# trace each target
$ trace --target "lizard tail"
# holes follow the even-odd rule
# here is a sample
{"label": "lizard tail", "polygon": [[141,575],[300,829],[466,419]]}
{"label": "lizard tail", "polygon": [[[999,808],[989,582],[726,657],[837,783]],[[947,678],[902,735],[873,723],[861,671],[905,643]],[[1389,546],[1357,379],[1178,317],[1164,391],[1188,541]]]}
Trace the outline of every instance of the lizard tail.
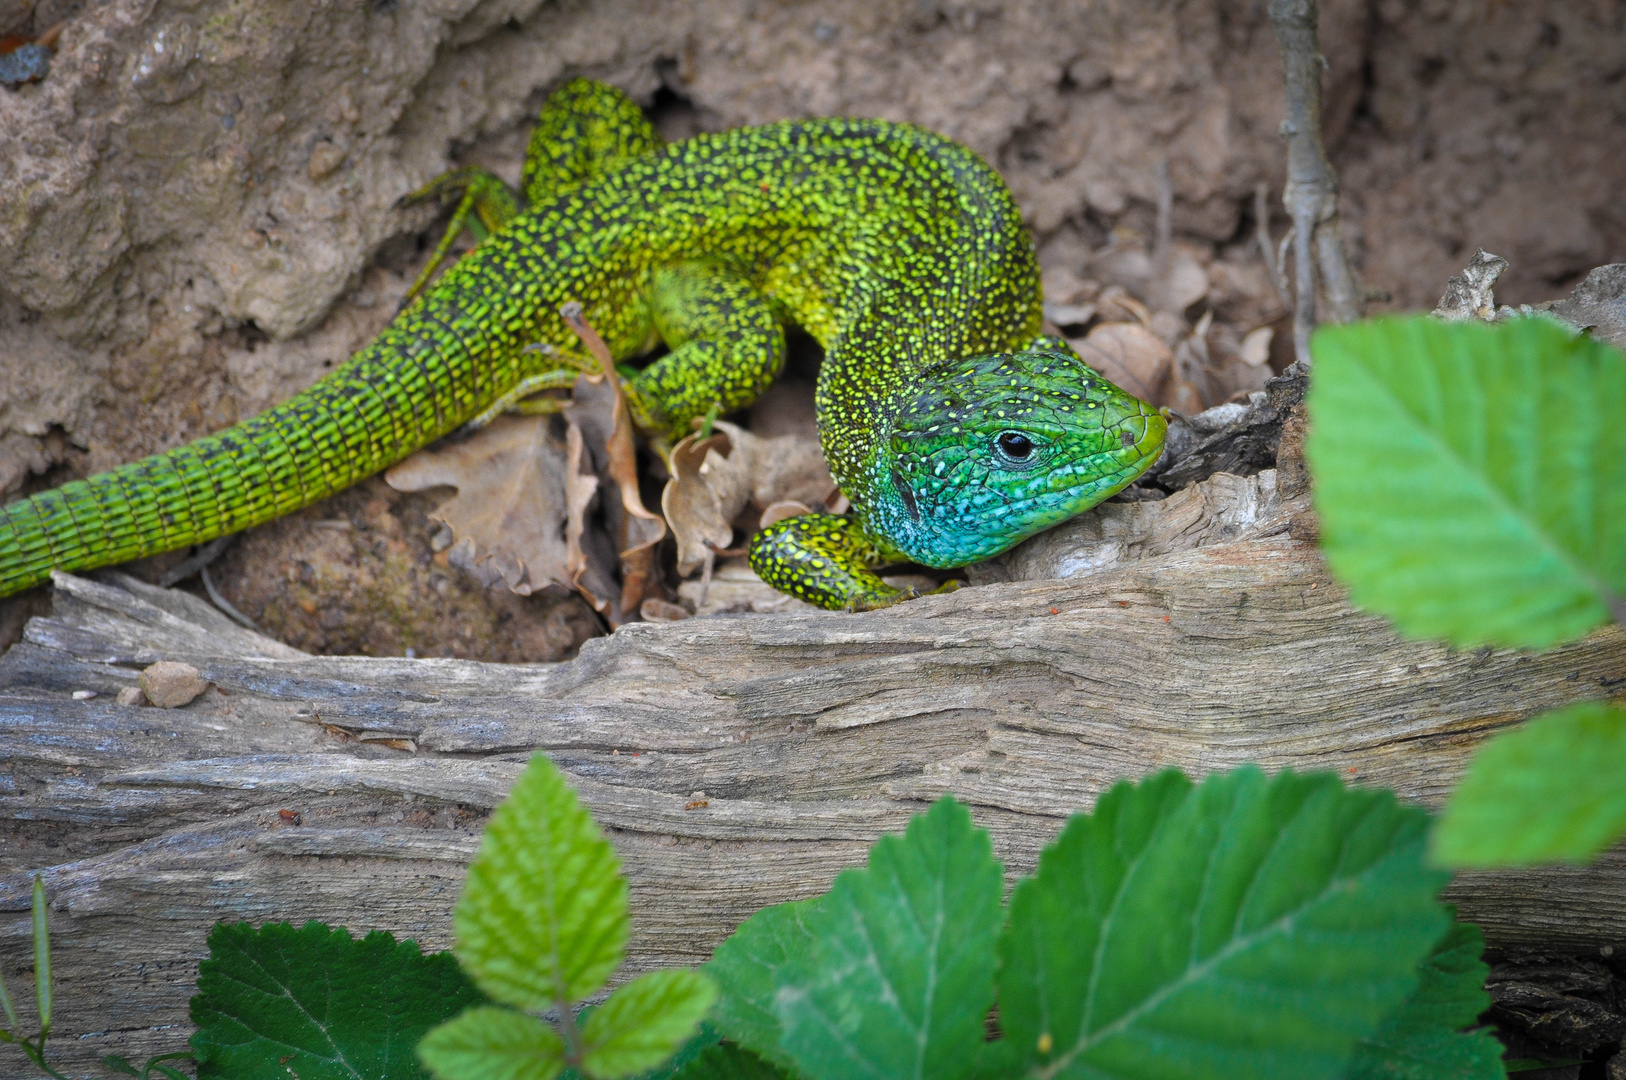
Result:
{"label": "lizard tail", "polygon": [[389,332],[339,369],[289,401],[214,435],[0,507],[0,598],[43,582],[53,570],[73,571],[111,565],[199,543],[270,520],[330,495],[392,464],[463,422],[496,388],[473,388],[468,353],[456,339],[428,342]]}

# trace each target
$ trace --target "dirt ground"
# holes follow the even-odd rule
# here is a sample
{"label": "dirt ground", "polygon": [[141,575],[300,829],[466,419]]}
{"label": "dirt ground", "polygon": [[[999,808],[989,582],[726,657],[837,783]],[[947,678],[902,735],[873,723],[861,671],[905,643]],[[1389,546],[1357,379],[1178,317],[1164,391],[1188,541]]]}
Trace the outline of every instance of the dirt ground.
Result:
{"label": "dirt ground", "polygon": [[[1279,63],[1263,0],[1012,2],[813,0],[807,3],[607,0],[543,4],[538,0],[285,5],[269,0],[0,0],[0,36],[63,27],[47,78],[0,92],[0,489],[8,499],[187,441],[267,407],[314,381],[384,326],[437,230],[433,210],[395,208],[398,197],[453,164],[479,163],[516,178],[527,125],[549,88],[577,73],[616,82],[647,104],[667,137],[790,116],[852,114],[912,120],[963,139],[1005,173],[1039,241],[1049,300],[1093,311],[1070,335],[1110,316],[1112,289],[1146,300],[1160,174],[1172,193],[1173,253],[1191,287],[1146,322],[1170,353],[1163,400],[1187,411],[1245,395],[1284,361],[1278,332],[1267,365],[1245,339],[1283,314],[1254,243],[1254,188],[1268,186],[1273,237],[1282,236]],[[1558,297],[1593,265],[1626,259],[1626,9],[1611,0],[1333,0],[1322,5],[1329,146],[1343,182],[1346,235],[1378,309],[1431,307],[1448,277],[1481,245],[1512,260],[1497,297],[1512,304]],[[311,651],[561,659],[599,626],[576,601],[488,593],[437,563],[427,537],[432,495],[402,496],[375,482],[245,536],[212,570],[223,593],[268,631]],[[42,600],[38,594],[0,604],[0,644]]]}

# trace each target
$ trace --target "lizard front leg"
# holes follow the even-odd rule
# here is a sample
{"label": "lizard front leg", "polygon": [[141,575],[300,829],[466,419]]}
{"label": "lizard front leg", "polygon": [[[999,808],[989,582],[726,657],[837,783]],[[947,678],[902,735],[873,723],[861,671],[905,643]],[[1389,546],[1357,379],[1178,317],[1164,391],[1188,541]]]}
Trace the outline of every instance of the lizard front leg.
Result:
{"label": "lizard front leg", "polygon": [[654,271],[650,307],[655,330],[672,351],[637,374],[628,385],[629,404],[638,425],[647,432],[676,439],[688,434],[696,417],[746,408],[768,388],[784,364],[785,334],[766,298],[745,278],[724,266],[691,262]]}
{"label": "lizard front leg", "polygon": [[810,514],[784,519],[751,537],[748,557],[753,571],[771,587],[828,610],[862,611],[883,608],[921,595],[918,590],[896,588],[885,583],[873,572],[875,568],[895,560],[889,559],[865,536],[853,518],[829,514]]}

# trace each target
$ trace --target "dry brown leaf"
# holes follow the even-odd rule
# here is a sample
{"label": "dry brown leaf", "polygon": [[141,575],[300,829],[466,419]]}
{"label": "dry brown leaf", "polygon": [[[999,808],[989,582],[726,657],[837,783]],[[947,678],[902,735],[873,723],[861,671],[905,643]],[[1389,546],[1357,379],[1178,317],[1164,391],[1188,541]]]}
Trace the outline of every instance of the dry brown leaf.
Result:
{"label": "dry brown leaf", "polygon": [[1269,326],[1261,326],[1249,332],[1243,339],[1237,351],[1238,358],[1251,367],[1262,367],[1268,363],[1273,335],[1273,328]]}
{"label": "dry brown leaf", "polygon": [[528,595],[552,585],[574,587],[564,526],[568,515],[565,485],[566,452],[544,416],[514,417],[501,417],[465,440],[418,452],[385,472],[385,479],[395,490],[410,492],[441,486],[455,487],[459,493],[436,509],[430,517],[451,529],[454,538],[447,559],[489,587],[501,583],[518,595]]}
{"label": "dry brown leaf", "polygon": [[791,500],[786,500],[770,504],[763,512],[760,520],[759,529],[766,529],[780,521],[789,518],[813,513],[812,508],[802,502]]}
{"label": "dry brown leaf", "polygon": [[1066,305],[1087,303],[1094,298],[1101,288],[1101,284],[1083,277],[1070,266],[1053,266],[1042,269],[1041,281],[1043,298],[1046,304]]}
{"label": "dry brown leaf", "polygon": [[1169,265],[1168,276],[1163,291],[1165,308],[1176,313],[1183,312],[1193,304],[1203,299],[1209,292],[1210,284],[1208,275],[1200,263],[1186,251],[1177,248]]}
{"label": "dry brown leaf", "polygon": [[[1138,239],[1129,239],[1091,255],[1087,271],[1110,287],[1102,294],[1100,302],[1121,300],[1120,293],[1145,298],[1151,308],[1179,313],[1209,294],[1210,282],[1202,261],[1202,250],[1184,243],[1175,243],[1160,257],[1154,252],[1148,252]],[[1104,313],[1104,317],[1122,319],[1122,315]]]}
{"label": "dry brown leaf", "polygon": [[763,582],[750,568],[746,558],[719,560],[713,577],[708,582],[688,581],[679,584],[678,591],[682,599],[695,606],[696,615],[743,611],[770,613],[790,611],[819,611],[815,607],[777,590]]}
{"label": "dry brown leaf", "polygon": [[[611,421],[605,443],[604,470],[609,481],[619,490],[621,510],[619,536],[621,547],[622,577],[620,612],[638,611],[644,598],[659,591],[654,549],[666,534],[666,521],[643,506],[639,490],[633,425],[620,386],[612,357],[606,345],[584,318],[581,303],[571,301],[559,309],[563,318],[598,362],[603,376],[600,386],[607,388]],[[590,381],[577,380],[577,405],[584,386],[592,385]]]}
{"label": "dry brown leaf", "polygon": [[565,533],[568,556],[569,580],[593,608],[615,623],[620,622],[619,591],[614,576],[619,559],[615,546],[589,516],[599,487],[599,480],[582,429],[567,416],[566,452],[567,460],[564,475],[564,486],[567,515]]}
{"label": "dry brown leaf", "polygon": [[1206,337],[1209,353],[1207,371],[1209,383],[1204,395],[1206,403],[1212,405],[1227,401],[1244,401],[1254,392],[1262,390],[1273,373],[1268,364],[1273,328],[1268,326],[1259,328],[1244,336],[1233,326],[1216,322]]}
{"label": "dry brown leaf", "polygon": [[[816,436],[793,434],[757,441],[751,460],[751,502],[764,508],[781,501],[795,501],[810,504],[821,502],[828,503],[828,496],[836,487]],[[720,424],[726,430],[734,432],[740,429]]]}
{"label": "dry brown leaf", "polygon": [[1108,323],[1116,322],[1137,321],[1144,324],[1150,322],[1151,314],[1149,309],[1120,285],[1111,285],[1101,292],[1095,302],[1098,314]]}
{"label": "dry brown leaf", "polygon": [[1204,409],[1225,399],[1216,384],[1214,376],[1216,367],[1208,342],[1208,334],[1213,324],[1212,312],[1205,312],[1199,323],[1177,342],[1174,357],[1174,378],[1171,382],[1171,391],[1174,381],[1183,381],[1195,388]]}
{"label": "dry brown leaf", "polygon": [[[615,392],[605,379],[591,380],[584,376],[574,385],[571,403],[563,408],[563,416],[580,441],[580,447],[568,443],[577,500],[587,500],[589,486],[602,497],[588,503],[581,524],[579,565],[587,567],[577,585],[613,627],[638,613],[622,603],[629,568],[623,555],[629,520],[618,486],[609,474],[609,442],[614,429]],[[647,569],[639,564],[633,568],[641,571]]]}
{"label": "dry brown leaf", "polygon": [[1168,346],[1143,324],[1132,322],[1112,322],[1099,324],[1085,338],[1069,342],[1085,362],[1121,388],[1143,399],[1155,402],[1172,366],[1174,355]]}
{"label": "dry brown leaf", "polygon": [[789,502],[808,504],[819,500],[834,487],[817,440],[794,434],[765,440],[731,423],[719,421],[714,424],[716,433],[704,441],[689,435],[672,450],[671,465],[673,475],[663,491],[662,506],[678,544],[677,566],[681,577],[702,566],[711,552],[728,547],[733,535],[733,525],[747,506],[769,507]]}
{"label": "dry brown leaf", "polygon": [[1201,393],[1194,384],[1177,376],[1169,379],[1164,396],[1164,405],[1173,411],[1184,416],[1195,416],[1206,408]]}
{"label": "dry brown leaf", "polygon": [[750,499],[749,447],[737,450],[729,432],[719,431],[701,440],[696,434],[685,437],[672,450],[670,462],[672,477],[664,487],[660,505],[677,543],[677,572],[684,578],[702,565],[718,549],[727,548],[732,540],[732,522]]}

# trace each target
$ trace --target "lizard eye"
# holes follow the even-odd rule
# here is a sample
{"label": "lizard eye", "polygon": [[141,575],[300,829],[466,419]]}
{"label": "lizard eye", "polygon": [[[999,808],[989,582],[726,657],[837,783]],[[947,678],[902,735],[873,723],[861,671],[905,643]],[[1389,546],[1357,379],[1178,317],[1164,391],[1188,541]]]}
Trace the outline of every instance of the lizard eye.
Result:
{"label": "lizard eye", "polygon": [[1035,449],[1033,442],[1024,434],[1014,431],[1004,431],[997,436],[995,442],[1000,453],[1009,459],[1020,462],[1029,458]]}

